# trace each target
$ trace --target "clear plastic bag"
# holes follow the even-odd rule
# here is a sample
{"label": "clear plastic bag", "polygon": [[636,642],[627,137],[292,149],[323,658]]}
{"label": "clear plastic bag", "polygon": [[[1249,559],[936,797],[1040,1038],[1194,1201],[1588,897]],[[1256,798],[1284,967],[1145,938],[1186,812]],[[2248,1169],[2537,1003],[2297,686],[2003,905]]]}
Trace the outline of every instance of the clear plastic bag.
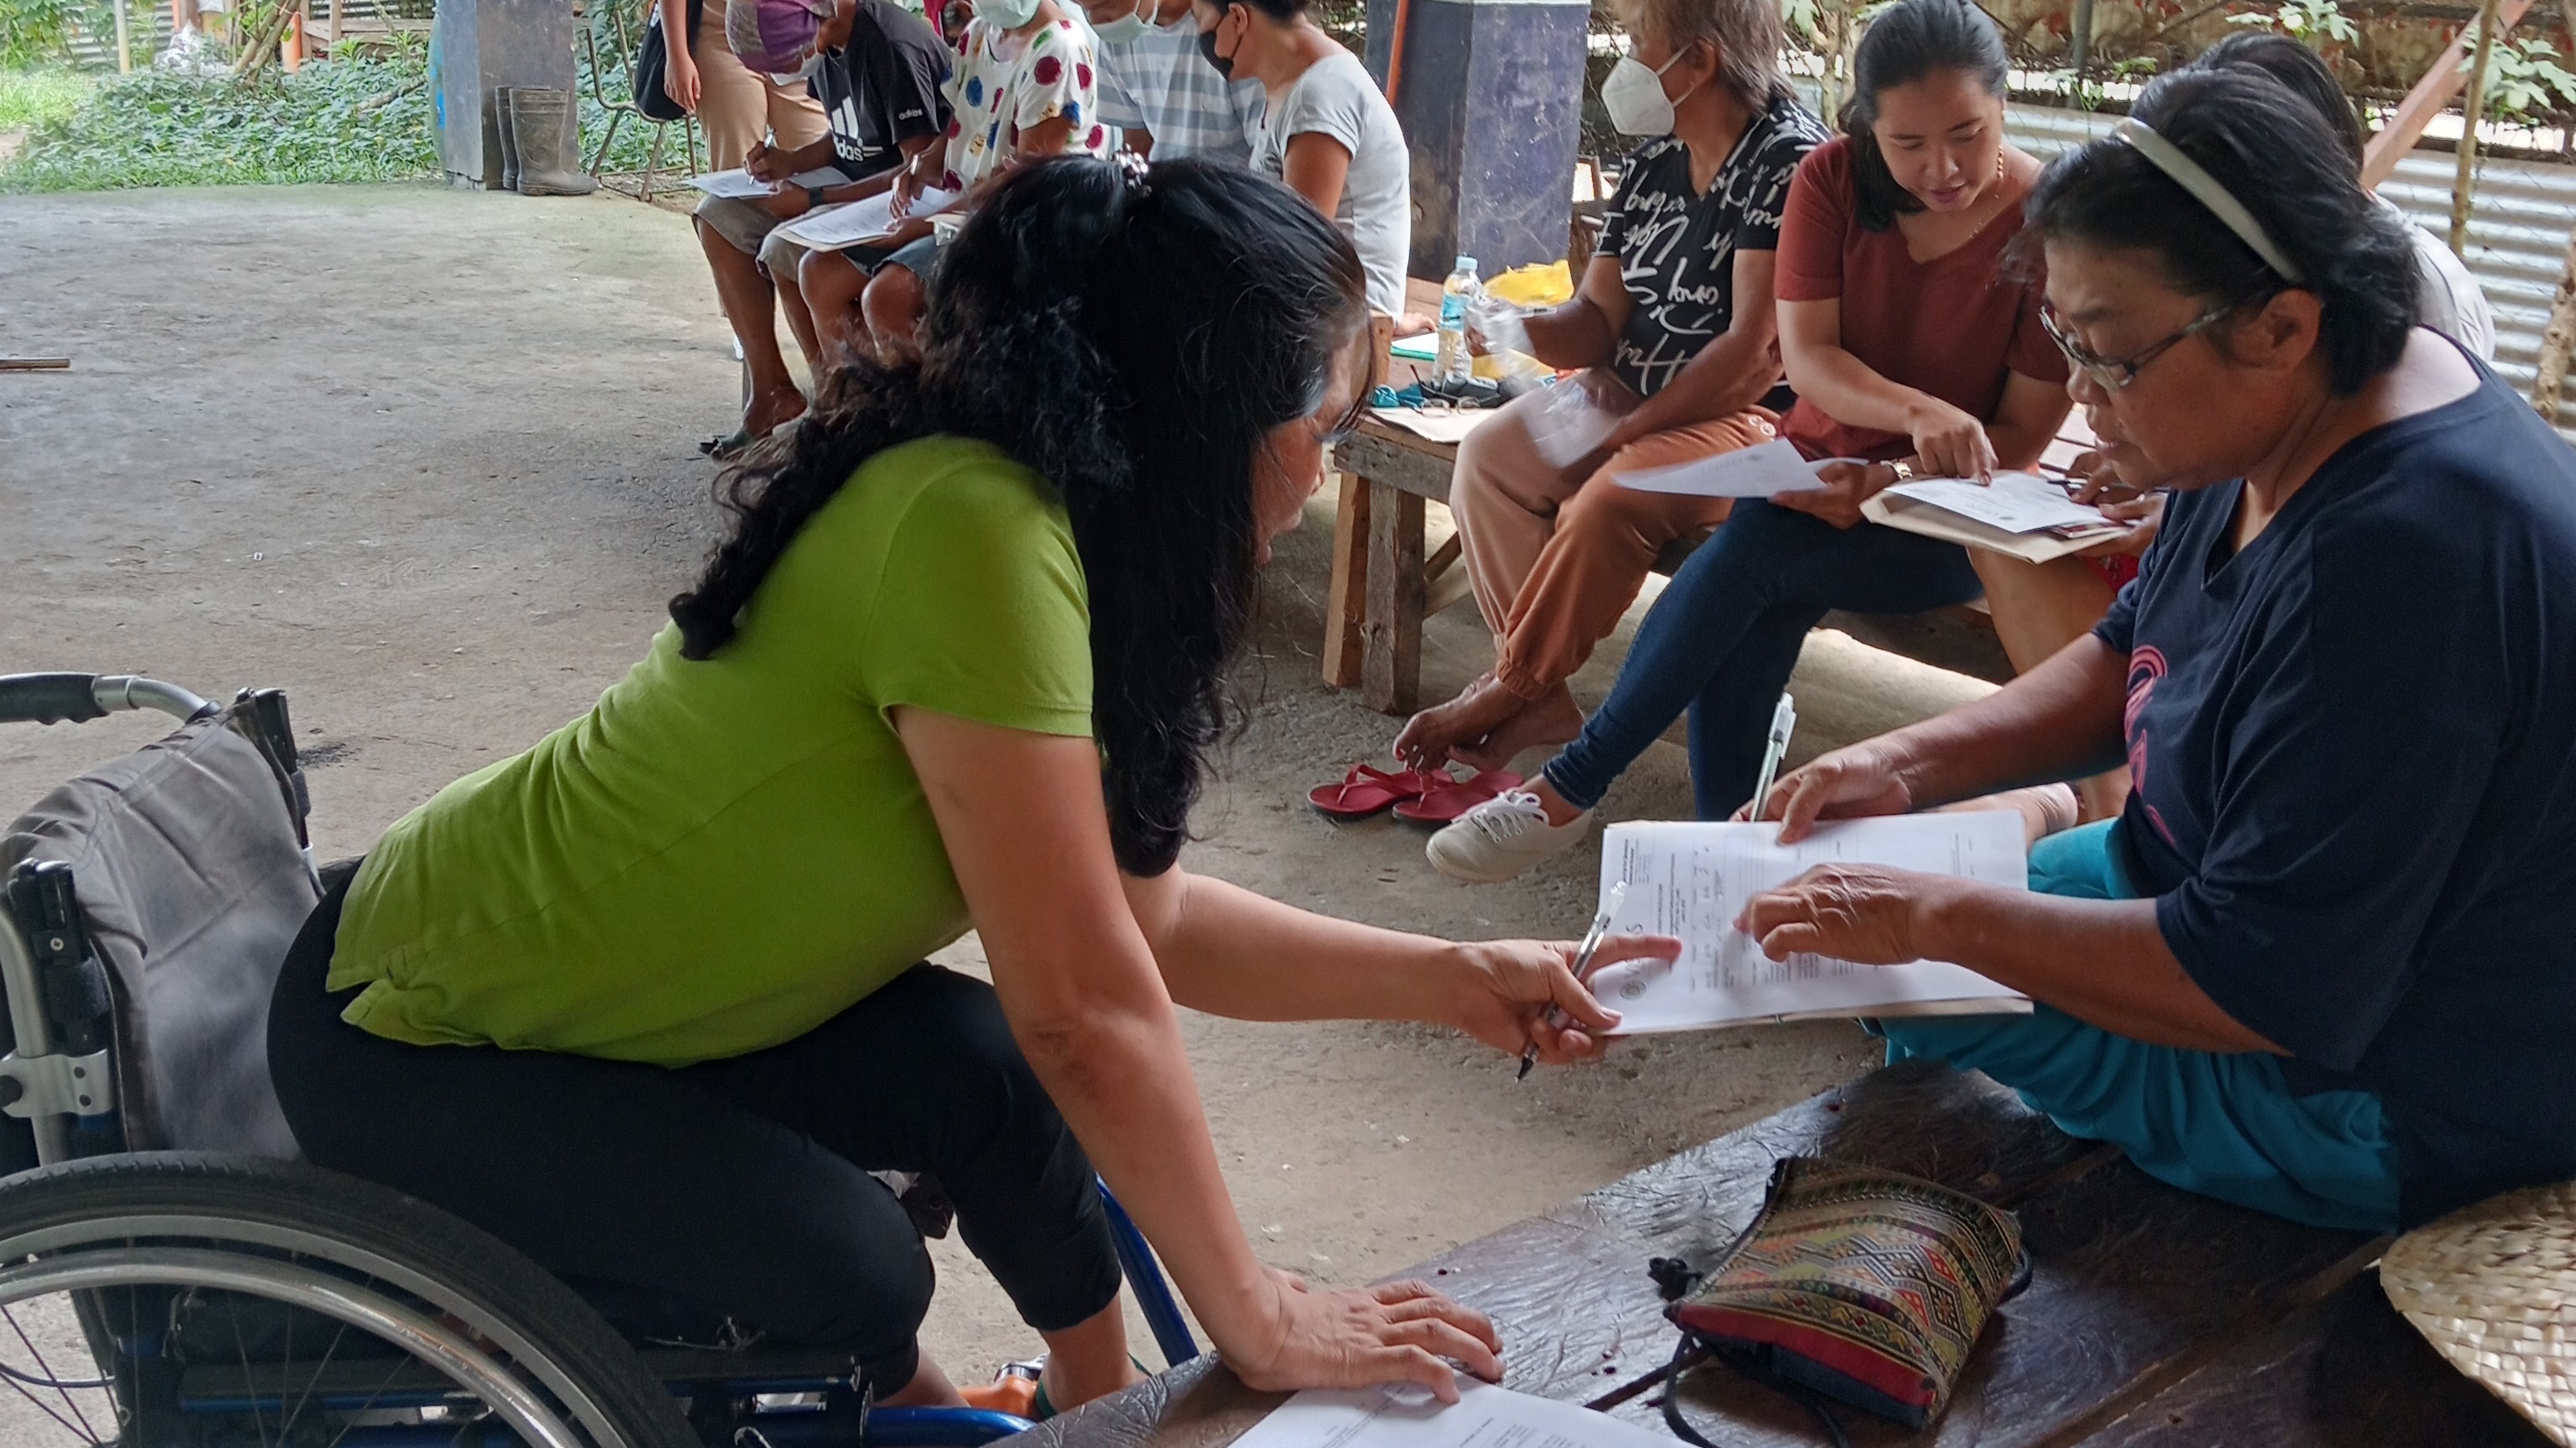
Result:
{"label": "clear plastic bag", "polygon": [[1547,400],[1527,426],[1537,453],[1553,467],[1565,470],[1595,450],[1616,426],[1616,415],[1600,407],[1580,380],[1564,379],[1547,388]]}

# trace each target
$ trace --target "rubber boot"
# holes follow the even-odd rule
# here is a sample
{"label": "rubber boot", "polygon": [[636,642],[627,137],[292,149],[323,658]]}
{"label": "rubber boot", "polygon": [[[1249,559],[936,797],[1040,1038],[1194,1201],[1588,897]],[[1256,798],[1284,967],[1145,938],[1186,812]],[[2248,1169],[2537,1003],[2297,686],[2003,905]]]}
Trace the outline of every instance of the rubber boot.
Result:
{"label": "rubber boot", "polygon": [[571,94],[552,88],[516,87],[509,92],[518,161],[518,189],[524,195],[585,195],[597,189],[598,180],[581,172],[578,156],[578,127]]}
{"label": "rubber boot", "polygon": [[512,191],[518,190],[519,159],[515,140],[510,98],[513,87],[496,87],[493,93],[498,136],[501,149],[501,190]]}

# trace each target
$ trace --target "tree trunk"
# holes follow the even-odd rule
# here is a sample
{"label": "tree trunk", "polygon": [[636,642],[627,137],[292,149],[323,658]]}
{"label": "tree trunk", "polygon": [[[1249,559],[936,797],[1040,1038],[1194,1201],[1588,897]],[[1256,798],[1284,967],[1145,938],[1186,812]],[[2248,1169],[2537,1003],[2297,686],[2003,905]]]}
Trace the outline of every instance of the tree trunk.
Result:
{"label": "tree trunk", "polygon": [[2479,126],[2485,110],[2485,90],[2498,21],[2499,0],[2483,0],[2478,21],[2478,40],[2463,103],[2464,126],[2457,154],[2457,166],[2448,243],[2455,254],[2465,259],[2465,246],[2475,180],[2474,174]]}
{"label": "tree trunk", "polygon": [[2576,350],[2576,232],[2571,232],[2549,319],[2540,342],[2537,372],[2532,401],[2541,418],[2554,426],[2558,420],[2562,386],[2572,350]]}
{"label": "tree trunk", "polygon": [[262,22],[247,42],[234,67],[235,78],[245,77],[263,66],[276,51],[296,13],[295,0],[278,0],[276,7]]}

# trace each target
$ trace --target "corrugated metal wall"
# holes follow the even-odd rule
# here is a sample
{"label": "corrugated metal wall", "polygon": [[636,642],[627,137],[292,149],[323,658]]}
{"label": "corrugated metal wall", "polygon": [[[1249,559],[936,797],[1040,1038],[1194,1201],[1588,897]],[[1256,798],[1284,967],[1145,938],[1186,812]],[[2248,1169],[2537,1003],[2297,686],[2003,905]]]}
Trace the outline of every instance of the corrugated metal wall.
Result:
{"label": "corrugated metal wall", "polygon": [[[2527,396],[2534,376],[2539,342],[2576,215],[2576,167],[2497,159],[2481,163],[2474,198],[2466,259],[2484,291],[2497,323],[2497,371]],[[2406,157],[2381,192],[2419,223],[2447,237],[2455,162],[2450,154],[2417,150]],[[2008,111],[2008,130],[2015,142],[2043,158],[2108,130],[2117,117],[2018,105]]]}

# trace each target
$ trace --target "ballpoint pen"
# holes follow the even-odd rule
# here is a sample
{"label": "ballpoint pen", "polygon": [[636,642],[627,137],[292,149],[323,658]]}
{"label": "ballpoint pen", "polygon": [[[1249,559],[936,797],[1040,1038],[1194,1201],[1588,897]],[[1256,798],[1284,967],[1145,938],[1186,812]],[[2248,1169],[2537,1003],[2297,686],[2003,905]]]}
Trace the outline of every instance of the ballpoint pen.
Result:
{"label": "ballpoint pen", "polygon": [[[1614,917],[1623,902],[1627,885],[1625,880],[1615,883],[1579,946],[1571,971],[1578,985],[1584,982],[1594,957],[1604,940]],[[1536,1063],[1538,1048],[1534,1041],[1523,1050],[1515,1080],[1525,1080]],[[1546,1014],[1549,1022],[1561,1027],[1565,1020],[1552,1005]]]}
{"label": "ballpoint pen", "polygon": [[1749,807],[1748,820],[1759,821],[1797,720],[1792,696],[1785,691],[1776,707],[1771,723],[1765,752]]}

